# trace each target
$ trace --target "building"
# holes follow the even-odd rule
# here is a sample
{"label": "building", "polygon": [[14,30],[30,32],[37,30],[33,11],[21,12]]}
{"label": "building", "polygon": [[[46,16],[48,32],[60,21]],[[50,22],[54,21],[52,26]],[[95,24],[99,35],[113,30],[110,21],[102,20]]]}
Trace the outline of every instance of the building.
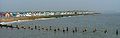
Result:
{"label": "building", "polygon": [[11,13],[12,14],[13,13],[8,12],[4,14],[6,18],[7,17],[12,17]]}
{"label": "building", "polygon": [[0,13],[0,17],[4,17],[4,14],[2,13]]}
{"label": "building", "polygon": [[17,15],[17,13],[15,11],[13,14],[12,12],[12,17],[16,17]]}
{"label": "building", "polygon": [[[16,14],[12,13],[9,14],[8,12],[6,15],[6,17],[14,16],[19,17],[32,16],[44,16],[57,15],[67,15],[80,14],[87,14],[91,13],[90,14],[95,12],[89,11],[77,11],[79,10],[75,11],[76,10],[72,11],[34,11],[22,12],[16,12]],[[11,14],[13,15],[10,15]]]}

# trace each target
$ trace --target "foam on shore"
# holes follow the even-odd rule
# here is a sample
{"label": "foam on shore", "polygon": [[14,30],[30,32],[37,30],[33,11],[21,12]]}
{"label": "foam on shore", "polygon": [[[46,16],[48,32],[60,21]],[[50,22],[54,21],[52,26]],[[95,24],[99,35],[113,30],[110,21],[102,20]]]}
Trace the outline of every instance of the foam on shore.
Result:
{"label": "foam on shore", "polygon": [[11,24],[16,22],[18,21],[14,21],[10,22],[0,22],[0,24]]}
{"label": "foam on shore", "polygon": [[45,20],[54,19],[56,18],[42,18],[38,19],[34,19],[37,20]]}
{"label": "foam on shore", "polygon": [[[0,24],[10,24],[18,22],[22,22],[31,21],[35,21],[33,20],[18,20],[18,21],[6,22],[0,22]],[[54,19],[56,18],[42,18],[38,19],[34,19],[37,20],[45,20]]]}

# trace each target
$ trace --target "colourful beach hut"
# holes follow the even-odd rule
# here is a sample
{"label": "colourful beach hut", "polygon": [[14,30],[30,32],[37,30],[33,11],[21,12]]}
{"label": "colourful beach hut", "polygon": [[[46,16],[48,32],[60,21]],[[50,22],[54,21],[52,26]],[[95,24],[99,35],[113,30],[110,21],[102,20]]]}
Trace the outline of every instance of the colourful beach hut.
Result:
{"label": "colourful beach hut", "polygon": [[8,12],[4,14],[6,18],[7,17],[11,17],[11,16],[10,12]]}
{"label": "colourful beach hut", "polygon": [[16,17],[17,15],[16,11],[15,13],[14,11],[12,14],[13,17]]}

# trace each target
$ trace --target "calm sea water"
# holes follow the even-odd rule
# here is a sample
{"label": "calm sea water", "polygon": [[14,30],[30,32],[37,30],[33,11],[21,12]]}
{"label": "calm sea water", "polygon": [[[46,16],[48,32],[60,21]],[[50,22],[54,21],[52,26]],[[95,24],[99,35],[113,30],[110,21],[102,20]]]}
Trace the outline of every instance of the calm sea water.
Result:
{"label": "calm sea water", "polygon": [[[79,28],[78,29],[78,32],[72,33],[71,31],[63,33],[62,31],[54,32],[55,31],[50,31],[36,30],[27,30],[19,29],[21,30],[13,29],[15,30],[4,29],[0,29],[0,38],[120,38],[120,14],[102,14],[98,15],[93,15],[95,16],[91,15],[83,16],[82,15],[78,16],[75,16],[67,18],[61,18],[46,20],[39,20],[24,22],[17,22],[12,24],[15,25],[20,25],[29,26],[33,26],[37,25],[35,26],[47,27],[52,26],[52,29],[58,28],[69,27],[70,31],[71,30],[75,27]],[[86,27],[88,31],[86,32],[82,32],[82,30],[85,26]],[[94,33],[92,32],[93,28],[96,28],[97,30],[101,30]],[[119,29],[119,35],[116,35],[115,31],[117,30],[115,29]],[[106,34],[102,31],[104,30],[107,29],[108,31]]]}

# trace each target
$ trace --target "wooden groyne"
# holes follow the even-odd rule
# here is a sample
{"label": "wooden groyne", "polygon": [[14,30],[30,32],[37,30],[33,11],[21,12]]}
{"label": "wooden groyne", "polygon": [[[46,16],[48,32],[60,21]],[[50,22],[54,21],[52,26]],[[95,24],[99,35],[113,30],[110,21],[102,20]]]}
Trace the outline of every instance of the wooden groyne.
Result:
{"label": "wooden groyne", "polygon": [[[19,30],[20,29],[24,29],[22,30],[28,29],[26,30],[30,29],[28,30],[35,30],[44,31],[48,31],[52,32],[50,31],[57,32],[62,32],[66,33],[67,32],[78,33],[82,33],[83,32],[84,33],[89,32],[91,31],[87,28],[85,28],[81,30],[80,31],[79,27],[61,27],[57,26],[59,27],[53,26],[28,26],[16,25],[4,25],[0,24],[0,28],[4,28],[3,27],[7,29],[10,28]],[[106,34],[109,32],[107,29],[101,30],[99,30],[95,28],[95,30],[94,28],[91,32],[93,33],[98,32],[102,32]],[[116,29],[115,34],[118,35],[119,35],[119,33],[118,29]]]}

